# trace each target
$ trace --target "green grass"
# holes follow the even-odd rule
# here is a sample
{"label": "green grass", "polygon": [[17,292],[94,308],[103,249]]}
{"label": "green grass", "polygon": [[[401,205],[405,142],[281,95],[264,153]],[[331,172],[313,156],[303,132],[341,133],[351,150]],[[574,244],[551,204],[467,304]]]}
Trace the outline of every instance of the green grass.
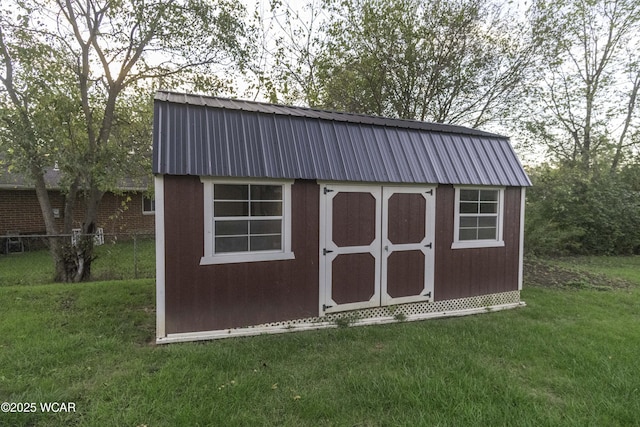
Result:
{"label": "green grass", "polygon": [[47,283],[51,282],[54,275],[54,268],[52,259],[48,251],[44,250],[40,250],[32,252],[17,253],[6,255],[0,255],[0,287],[14,285],[25,285]]}
{"label": "green grass", "polygon": [[[135,245],[133,241],[108,242],[95,248],[96,259],[92,264],[92,279],[97,280],[111,280],[155,277],[155,240],[148,239],[138,239]],[[32,252],[14,253],[7,255],[0,255],[0,286],[43,284],[50,283],[54,275],[54,265],[48,250],[40,250]]]}
{"label": "green grass", "polygon": [[580,267],[607,274],[621,270],[633,286],[606,290],[530,287],[521,292],[528,307],[483,315],[367,327],[348,327],[318,331],[161,346],[154,346],[153,280],[97,282],[93,283],[5,286],[0,289],[0,402],[75,402],[75,414],[0,414],[0,425],[32,426],[175,426],[179,425],[366,426],[424,425],[431,426],[630,426],[640,424],[640,377],[638,369],[640,338],[640,257],[625,259],[609,259],[609,266],[594,260]]}

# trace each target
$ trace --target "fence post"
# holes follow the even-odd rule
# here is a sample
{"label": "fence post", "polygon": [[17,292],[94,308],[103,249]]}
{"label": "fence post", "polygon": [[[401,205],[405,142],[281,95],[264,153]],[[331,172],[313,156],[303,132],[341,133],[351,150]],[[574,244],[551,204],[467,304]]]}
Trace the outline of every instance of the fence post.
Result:
{"label": "fence post", "polygon": [[137,233],[134,233],[134,279],[136,279],[138,278],[138,274],[137,255]]}

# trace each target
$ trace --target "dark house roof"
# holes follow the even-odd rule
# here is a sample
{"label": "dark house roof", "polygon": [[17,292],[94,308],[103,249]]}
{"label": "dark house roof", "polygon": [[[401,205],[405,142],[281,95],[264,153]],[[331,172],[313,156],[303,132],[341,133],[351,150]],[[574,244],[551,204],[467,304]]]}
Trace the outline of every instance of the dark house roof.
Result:
{"label": "dark house roof", "polygon": [[[34,184],[26,177],[22,174],[14,172],[10,172],[6,165],[0,165],[0,189],[14,189],[18,190],[31,189],[35,188]],[[45,184],[48,189],[59,189],[60,176],[60,172],[52,168],[46,168],[44,176]]]}
{"label": "dark house roof", "polygon": [[[35,189],[35,185],[29,178],[22,174],[14,171],[10,171],[7,164],[0,163],[0,189],[23,190],[31,190]],[[116,188],[121,191],[146,191],[149,187],[149,179],[145,176],[138,178],[127,178],[119,180]],[[45,169],[44,177],[46,188],[52,190],[60,190],[61,186],[62,172],[53,166]]]}
{"label": "dark house roof", "polygon": [[507,137],[466,127],[326,111],[304,108],[159,91],[155,99],[153,142],[153,173],[158,174],[227,177],[296,178],[335,181],[400,183],[428,183],[517,186],[531,185]]}

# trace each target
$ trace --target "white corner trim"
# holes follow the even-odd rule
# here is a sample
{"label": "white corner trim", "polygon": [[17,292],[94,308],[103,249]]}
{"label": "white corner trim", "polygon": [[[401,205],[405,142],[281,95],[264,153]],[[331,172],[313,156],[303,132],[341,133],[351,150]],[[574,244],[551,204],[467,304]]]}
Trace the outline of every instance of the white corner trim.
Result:
{"label": "white corner trim", "polygon": [[165,234],[164,223],[165,219],[164,214],[164,181],[162,175],[156,175],[154,180],[156,207],[155,229],[156,261],[156,337],[158,340],[166,337],[165,320]]}
{"label": "white corner trim", "polygon": [[518,282],[518,289],[522,291],[523,283],[523,273],[524,251],[524,239],[525,217],[526,193],[526,187],[521,187],[521,197],[520,220],[520,226],[519,249],[519,259]]}

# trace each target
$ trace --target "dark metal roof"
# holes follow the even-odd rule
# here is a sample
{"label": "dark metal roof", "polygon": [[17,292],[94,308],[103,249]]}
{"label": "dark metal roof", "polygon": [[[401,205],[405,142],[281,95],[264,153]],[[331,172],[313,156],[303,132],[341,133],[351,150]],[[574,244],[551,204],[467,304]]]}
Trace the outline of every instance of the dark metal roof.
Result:
{"label": "dark metal roof", "polygon": [[509,142],[507,137],[464,127],[327,111],[160,91],[156,94],[153,140],[154,147],[153,172],[159,174],[227,177],[296,178],[334,181],[529,186],[530,182]]}

